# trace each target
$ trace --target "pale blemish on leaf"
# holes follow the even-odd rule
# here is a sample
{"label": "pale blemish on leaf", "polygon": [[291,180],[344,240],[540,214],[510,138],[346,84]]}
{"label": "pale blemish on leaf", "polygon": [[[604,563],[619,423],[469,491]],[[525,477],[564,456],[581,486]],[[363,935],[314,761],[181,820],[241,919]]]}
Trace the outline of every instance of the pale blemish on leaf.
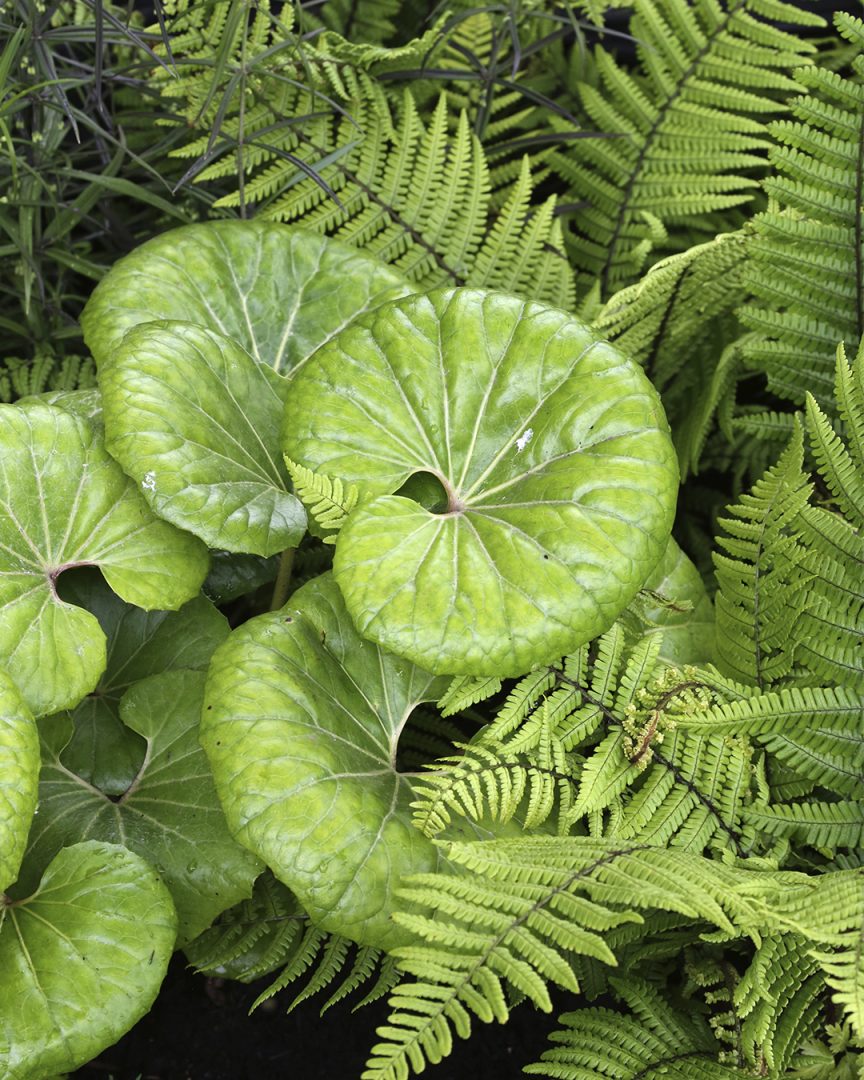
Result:
{"label": "pale blemish on leaf", "polygon": [[533,437],[533,429],[529,427],[525,431],[516,441],[517,452],[523,451]]}

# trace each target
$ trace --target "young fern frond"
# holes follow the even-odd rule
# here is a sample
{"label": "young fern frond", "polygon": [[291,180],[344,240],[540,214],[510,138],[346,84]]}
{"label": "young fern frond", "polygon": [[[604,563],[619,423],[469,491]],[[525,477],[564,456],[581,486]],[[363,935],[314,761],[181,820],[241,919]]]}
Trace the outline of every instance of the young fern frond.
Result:
{"label": "young fern frond", "polygon": [[601,86],[579,85],[582,106],[597,130],[622,136],[601,141],[587,140],[573,153],[555,153],[549,160],[569,185],[572,198],[587,200],[588,208],[578,213],[569,246],[584,285],[598,278],[602,299],[633,279],[654,247],[664,244],[667,225],[684,225],[705,215],[746,204],[759,184],[753,175],[763,170],[769,142],[763,119],[784,110],[782,97],[796,87],[789,73],[807,60],[814,46],[775,24],[779,21],[797,27],[821,25],[822,20],[798,6],[778,1],[767,6],[760,0],[734,0],[724,7],[702,0],[636,0],[629,30],[637,43],[642,70],[630,74],[602,47],[595,54]]}
{"label": "young fern frond", "polygon": [[548,820],[557,804],[562,827],[570,807],[574,782],[570,763],[559,742],[553,738],[547,726],[547,736],[529,757],[508,750],[485,735],[473,744],[455,744],[462,753],[442,758],[433,764],[415,787],[414,823],[426,836],[435,837],[449,825],[454,814],[480,822],[485,818],[505,824],[517,817],[525,830],[536,828]]}
{"label": "young fern frond", "polygon": [[717,649],[724,668],[738,679],[761,686],[775,682],[791,671],[797,639],[796,622],[806,602],[802,588],[808,577],[800,569],[806,552],[795,533],[795,524],[807,502],[813,487],[803,470],[803,434],[798,426],[788,447],[779,460],[736,505],[728,507],[728,516],[719,520],[728,535],[716,538],[721,551],[713,553],[719,589],[716,597]]}
{"label": "young fern frond", "polygon": [[[766,372],[770,388],[780,396],[800,404],[810,392],[824,409],[832,410],[832,371],[835,348],[844,341],[855,350],[864,332],[864,260],[861,237],[864,200],[864,172],[861,167],[861,147],[864,136],[864,57],[858,55],[853,62],[854,75],[848,78],[823,67],[804,67],[795,76],[805,93],[791,101],[792,120],[781,120],[769,127],[777,143],[770,156],[777,173],[763,184],[773,204],[753,220],[756,233],[747,283],[754,299],[740,310],[743,323],[754,331],[741,350],[749,367]],[[849,14],[835,14],[836,29],[860,51],[864,46],[864,24]]]}
{"label": "young fern frond", "polygon": [[304,504],[320,530],[330,534],[323,537],[324,543],[335,544],[337,532],[344,524],[357,502],[359,493],[355,485],[348,485],[347,490],[339,478],[331,478],[286,458],[286,465],[297,496]]}

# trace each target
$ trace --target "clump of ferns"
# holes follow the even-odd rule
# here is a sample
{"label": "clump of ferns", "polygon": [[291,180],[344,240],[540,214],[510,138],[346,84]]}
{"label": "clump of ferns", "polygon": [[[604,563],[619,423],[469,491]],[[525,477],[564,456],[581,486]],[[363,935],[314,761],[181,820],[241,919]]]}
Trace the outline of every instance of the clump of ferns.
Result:
{"label": "clump of ferns", "polygon": [[[602,639],[555,664],[533,672],[516,683],[496,717],[468,743],[456,743],[457,752],[430,764],[415,788],[414,822],[427,836],[438,836],[457,815],[480,822],[484,817],[503,824],[517,819],[525,830],[538,829],[554,816],[557,833],[566,836],[585,817],[592,832],[601,827],[602,813],[609,811],[611,827],[624,828],[624,792],[631,784],[638,791],[643,775],[656,764],[670,781],[692,790],[691,806],[704,808],[711,803],[691,775],[698,770],[675,760],[683,755],[699,758],[701,748],[689,753],[686,734],[676,734],[679,722],[718,703],[718,685],[693,666],[670,666],[658,660],[662,636],[654,633],[631,647],[619,622]],[[501,689],[498,681],[462,680],[459,694],[447,694],[445,713]],[[667,792],[651,780],[651,798],[633,802],[637,817],[659,797],[661,805]],[[667,756],[662,748],[666,739],[675,743]],[[736,837],[736,850],[744,852]]]}

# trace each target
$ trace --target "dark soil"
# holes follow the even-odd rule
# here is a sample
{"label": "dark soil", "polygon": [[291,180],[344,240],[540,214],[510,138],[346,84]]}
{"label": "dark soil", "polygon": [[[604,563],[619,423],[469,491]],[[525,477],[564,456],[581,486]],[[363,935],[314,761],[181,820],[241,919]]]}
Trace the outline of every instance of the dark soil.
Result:
{"label": "dark soil", "polygon": [[[268,1080],[359,1080],[378,1026],[386,1022],[388,1011],[385,999],[352,1014],[350,1003],[337,1005],[320,1019],[314,999],[287,1016],[284,1012],[297,990],[290,990],[247,1016],[249,1007],[268,980],[251,986],[205,978],[186,969],[181,955],[173,961],[162,990],[151,1012],[120,1042],[73,1075],[81,1080]],[[547,1033],[556,1027],[555,1015],[569,1006],[562,995],[553,1014],[538,1013],[530,1004],[515,1009],[507,1026],[476,1024],[470,1041],[456,1040],[453,1054],[427,1074],[431,1080],[517,1080],[524,1065],[537,1060],[547,1045]]]}

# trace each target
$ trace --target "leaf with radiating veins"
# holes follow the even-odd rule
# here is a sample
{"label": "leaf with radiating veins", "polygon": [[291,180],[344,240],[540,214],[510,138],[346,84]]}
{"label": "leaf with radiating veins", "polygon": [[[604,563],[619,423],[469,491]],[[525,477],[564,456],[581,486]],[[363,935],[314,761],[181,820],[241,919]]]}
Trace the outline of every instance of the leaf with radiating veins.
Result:
{"label": "leaf with radiating veins", "polygon": [[396,300],[362,316],[323,347],[291,378],[282,445],[291,461],[358,488],[360,500],[335,540],[334,574],[360,634],[433,673],[515,676],[556,658],[604,632],[631,601],[662,556],[672,524],[677,493],[677,462],[659,397],[639,367],[568,313],[506,295],[458,288]]}
{"label": "leaf with radiating veins", "polygon": [[410,292],[410,287],[393,268],[348,245],[311,232],[260,219],[255,221],[222,221],[182,226],[149,240],[115,264],[94,291],[81,316],[85,339],[99,367],[110,360],[125,334],[135,325],[166,319],[193,322],[233,339],[256,361],[283,374],[303,363],[315,350],[359,314],[390,298]]}
{"label": "leaf with radiating veins", "polygon": [[442,694],[447,683],[359,638],[329,573],[302,586],[283,609],[251,620],[235,631],[215,653],[209,672],[200,734],[229,823],[237,839],[261,857],[298,898],[316,925],[364,944],[387,947],[401,934],[390,920],[396,885],[403,874],[436,867],[438,858],[434,845],[411,825],[412,780],[396,768],[397,739],[413,708]]}
{"label": "leaf with radiating veins", "polygon": [[175,945],[176,917],[170,895],[150,864],[120,846],[91,842],[64,849],[47,869],[38,890],[26,899],[11,901],[0,896],[0,1075],[6,1080],[43,1080],[78,1068],[119,1039],[149,1010],[160,986]]}
{"label": "leaf with radiating veins", "polygon": [[142,738],[146,749],[141,765],[125,791],[118,795],[104,793],[63,764],[61,756],[73,729],[68,713],[40,719],[43,764],[39,790],[40,809],[32,828],[23,873],[44,867],[62,846],[90,838],[124,845],[157,867],[175,902],[179,920],[178,944],[182,945],[207,928],[222,911],[250,895],[253,883],[262,868],[259,861],[232,839],[217,797],[208,762],[197,738],[205,673],[180,669],[143,679],[126,692],[119,708],[124,724]]}
{"label": "leaf with radiating veins", "polygon": [[59,408],[40,405],[0,405],[0,664],[5,665],[29,707],[37,715],[76,705],[93,688],[106,665],[105,637],[94,616],[61,600],[54,583],[63,570],[82,565],[98,565],[109,586],[123,599],[145,609],[176,609],[198,593],[207,571],[207,550],[198,540],[154,516],[135,486],[105,450],[100,435],[87,421]]}

